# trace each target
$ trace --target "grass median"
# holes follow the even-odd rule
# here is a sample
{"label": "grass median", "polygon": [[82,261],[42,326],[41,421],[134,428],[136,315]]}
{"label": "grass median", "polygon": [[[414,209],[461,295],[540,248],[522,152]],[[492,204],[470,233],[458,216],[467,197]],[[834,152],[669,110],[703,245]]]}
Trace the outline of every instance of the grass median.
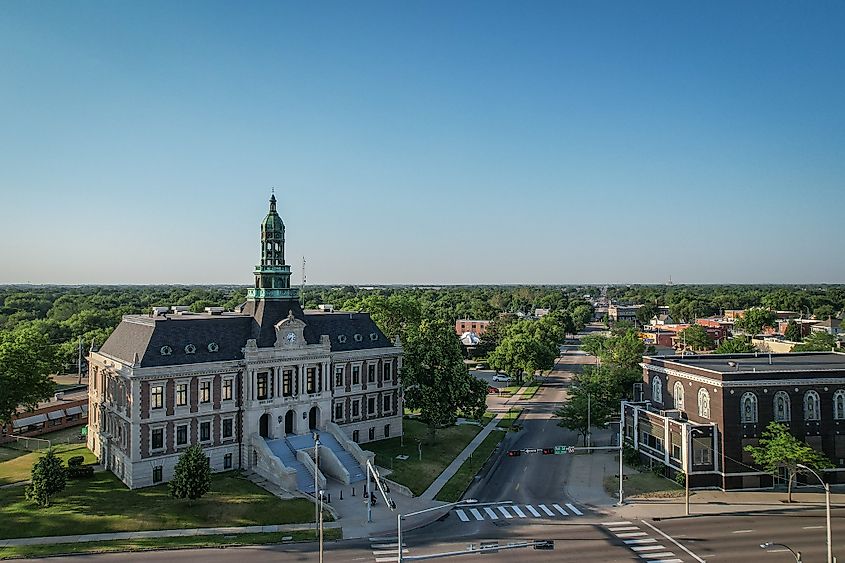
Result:
{"label": "grass median", "polygon": [[511,407],[508,412],[503,414],[496,425],[500,428],[504,428],[509,429],[514,425],[524,409],[521,407]]}
{"label": "grass median", "polygon": [[[430,440],[428,427],[420,421],[405,419],[403,423],[404,433],[404,447],[398,437],[367,443],[362,447],[376,454],[376,464],[393,470],[390,479],[409,488],[416,495],[420,495],[443,471],[458,455],[480,431],[482,427],[475,425],[459,425],[437,430],[435,440]],[[418,458],[420,445],[422,450],[422,459]],[[399,455],[408,457],[404,460],[396,459]]]}
{"label": "grass median", "polygon": [[[213,475],[211,491],[202,498],[192,502],[174,499],[169,493],[167,485],[132,490],[128,489],[110,472],[97,472],[92,478],[69,481],[66,489],[54,497],[50,507],[38,508],[24,498],[24,487],[0,488],[0,538],[13,538],[117,532],[214,527],[305,523],[314,521],[314,505],[305,499],[281,500],[234,472]],[[327,513],[324,518],[331,521],[331,516]]]}
{"label": "grass median", "polygon": [[[628,473],[623,481],[623,489],[626,497],[654,498],[674,498],[684,495],[684,489],[674,481],[650,472]],[[618,495],[618,476],[607,476],[604,480],[605,490],[612,496]]]}
{"label": "grass median", "polygon": [[456,502],[463,496],[475,477],[490,457],[504,437],[506,433],[495,430],[487,436],[473,453],[461,466],[455,475],[447,482],[436,496],[436,500],[447,502]]}
{"label": "grass median", "polygon": [[[280,544],[301,541],[315,541],[315,534],[313,530],[298,530],[287,532],[174,537],[166,538],[139,538],[135,539],[65,544],[40,545],[0,548],[0,559],[45,557],[59,555],[82,554],[153,550],[222,547],[229,547],[245,545]],[[342,539],[341,529],[324,529],[324,540],[329,541]]]}

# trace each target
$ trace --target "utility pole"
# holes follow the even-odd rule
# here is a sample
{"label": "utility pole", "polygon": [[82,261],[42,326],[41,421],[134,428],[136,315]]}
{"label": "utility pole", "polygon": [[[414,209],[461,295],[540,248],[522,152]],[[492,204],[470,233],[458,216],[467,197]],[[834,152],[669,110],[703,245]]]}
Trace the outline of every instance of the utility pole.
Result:
{"label": "utility pole", "polygon": [[81,384],[82,380],[82,338],[80,334],[78,342],[78,384]]}
{"label": "utility pole", "polygon": [[590,434],[591,426],[591,394],[588,392],[587,419],[586,447],[587,445],[588,449],[591,445],[591,438]]}

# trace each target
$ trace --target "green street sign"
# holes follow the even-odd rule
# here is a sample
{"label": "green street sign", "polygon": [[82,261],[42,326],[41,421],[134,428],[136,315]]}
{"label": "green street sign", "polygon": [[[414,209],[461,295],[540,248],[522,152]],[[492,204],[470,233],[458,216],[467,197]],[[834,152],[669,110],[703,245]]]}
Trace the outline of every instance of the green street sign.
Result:
{"label": "green street sign", "polygon": [[554,450],[555,450],[554,454],[559,455],[566,454],[566,446],[555,446]]}

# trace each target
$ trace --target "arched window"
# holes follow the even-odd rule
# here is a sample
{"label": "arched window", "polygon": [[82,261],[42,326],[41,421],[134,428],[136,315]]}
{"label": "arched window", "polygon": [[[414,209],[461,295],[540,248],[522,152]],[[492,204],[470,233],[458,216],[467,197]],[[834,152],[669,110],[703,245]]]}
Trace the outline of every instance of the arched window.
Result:
{"label": "arched window", "polygon": [[783,422],[787,422],[791,420],[790,396],[784,391],[778,391],[774,397],[774,417],[776,421]]}
{"label": "arched window", "polygon": [[740,414],[742,423],[756,423],[758,419],[757,396],[752,392],[747,392],[742,395],[740,402]]}
{"label": "arched window", "polygon": [[820,399],[818,394],[816,391],[810,390],[805,393],[804,398],[804,417],[805,421],[816,421],[820,420]]}
{"label": "arched window", "polygon": [[699,416],[709,419],[710,415],[710,401],[709,394],[705,388],[700,388],[698,394],[698,412]]}
{"label": "arched window", "polygon": [[652,379],[652,399],[654,402],[662,404],[663,403],[662,390],[662,379],[658,376],[654,376]]}
{"label": "arched window", "polygon": [[684,410],[684,390],[683,385],[680,381],[676,381],[673,387],[674,408],[680,410]]}
{"label": "arched window", "polygon": [[834,418],[838,420],[845,420],[845,390],[839,389],[834,393],[833,400],[833,406]]}

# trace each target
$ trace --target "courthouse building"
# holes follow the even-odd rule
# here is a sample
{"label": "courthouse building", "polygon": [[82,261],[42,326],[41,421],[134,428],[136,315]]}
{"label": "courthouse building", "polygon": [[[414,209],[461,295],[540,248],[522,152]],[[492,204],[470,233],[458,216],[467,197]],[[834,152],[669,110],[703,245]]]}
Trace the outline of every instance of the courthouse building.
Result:
{"label": "courthouse building", "polygon": [[[204,313],[192,313],[182,306],[156,307],[148,314],[125,316],[108,340],[90,357],[88,446],[102,463],[133,489],[169,480],[181,452],[192,444],[201,444],[216,472],[239,468],[255,471],[284,488],[313,493],[315,470],[321,483],[328,477],[348,483],[363,479],[363,468],[370,455],[356,445],[401,434],[402,400],[399,383],[402,355],[400,343],[381,332],[367,313],[302,310],[297,289],[290,284],[291,272],[285,261],[285,227],[276,210],[275,196],[261,226],[260,257],[246,303],[231,312],[210,306]],[[320,468],[313,467],[314,431],[321,437]]]}
{"label": "courthouse building", "polygon": [[689,474],[691,486],[713,486],[725,489],[762,488],[784,483],[785,472],[773,476],[757,468],[745,447],[759,444],[762,433],[770,422],[774,421],[787,425],[792,434],[825,455],[836,467],[823,473],[829,483],[845,483],[845,354],[833,352],[809,352],[807,353],[708,355],[645,357],[642,364],[645,393],[640,402],[623,403],[623,427],[627,443],[640,451],[642,457],[667,466],[672,473],[683,472]]}

